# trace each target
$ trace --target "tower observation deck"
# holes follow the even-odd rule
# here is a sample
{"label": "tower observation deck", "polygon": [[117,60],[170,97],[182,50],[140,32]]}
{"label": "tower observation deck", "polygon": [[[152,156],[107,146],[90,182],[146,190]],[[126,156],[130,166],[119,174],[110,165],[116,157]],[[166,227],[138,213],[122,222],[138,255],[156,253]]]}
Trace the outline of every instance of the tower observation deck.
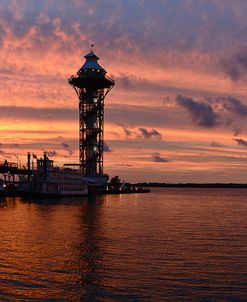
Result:
{"label": "tower observation deck", "polygon": [[79,70],[75,76],[71,76],[68,81],[69,83],[75,90],[79,99],[79,163],[83,175],[92,176],[103,176],[103,152],[104,118],[104,100],[106,95],[114,87],[114,80],[106,76],[106,70],[100,66],[98,62],[99,59],[94,52],[92,48],[88,54],[83,57],[87,60]]}

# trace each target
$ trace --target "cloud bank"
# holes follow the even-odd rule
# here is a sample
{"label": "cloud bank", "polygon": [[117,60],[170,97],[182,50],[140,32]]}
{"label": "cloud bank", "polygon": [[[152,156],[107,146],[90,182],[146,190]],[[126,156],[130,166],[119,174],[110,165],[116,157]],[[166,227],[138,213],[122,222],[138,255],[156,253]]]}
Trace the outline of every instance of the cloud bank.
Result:
{"label": "cloud bank", "polygon": [[215,127],[217,124],[217,115],[214,111],[210,104],[206,103],[198,102],[196,101],[191,98],[184,97],[180,95],[179,94],[176,98],[176,103],[183,108],[188,112],[192,120],[196,125],[208,128]]}

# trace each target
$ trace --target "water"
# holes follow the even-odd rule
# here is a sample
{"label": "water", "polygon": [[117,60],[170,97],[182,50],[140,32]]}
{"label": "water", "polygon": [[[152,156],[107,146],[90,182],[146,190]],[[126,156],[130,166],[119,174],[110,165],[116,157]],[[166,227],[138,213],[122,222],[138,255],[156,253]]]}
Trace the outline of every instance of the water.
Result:
{"label": "water", "polygon": [[153,189],[151,194],[113,195],[94,198],[69,199],[52,201],[44,200],[23,200],[19,198],[7,198],[0,203],[0,301],[213,301],[247,301],[247,214],[246,189],[203,189],[166,188],[162,189]]}

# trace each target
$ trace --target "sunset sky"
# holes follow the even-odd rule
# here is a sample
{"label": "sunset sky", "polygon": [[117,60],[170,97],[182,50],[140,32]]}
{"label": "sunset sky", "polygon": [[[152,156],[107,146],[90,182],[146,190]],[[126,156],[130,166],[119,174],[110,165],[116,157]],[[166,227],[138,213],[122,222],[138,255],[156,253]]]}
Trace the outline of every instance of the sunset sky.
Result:
{"label": "sunset sky", "polygon": [[116,0],[1,0],[0,9],[0,161],[6,158],[10,161],[25,163],[27,151],[40,155],[46,150],[58,165],[78,162],[78,99],[73,89],[69,86],[67,79],[78,71],[84,62],[83,56],[89,52],[91,43],[95,44],[95,53],[101,58],[99,62],[117,83],[105,100],[105,136],[104,171],[112,176],[117,174],[126,181],[193,182],[247,182],[247,21],[247,0]]}

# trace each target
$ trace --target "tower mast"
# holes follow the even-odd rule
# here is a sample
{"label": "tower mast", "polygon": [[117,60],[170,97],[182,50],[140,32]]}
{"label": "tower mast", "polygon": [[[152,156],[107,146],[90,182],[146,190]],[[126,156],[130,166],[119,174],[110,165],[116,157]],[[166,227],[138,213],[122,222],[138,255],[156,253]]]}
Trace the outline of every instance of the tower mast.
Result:
{"label": "tower mast", "polygon": [[103,146],[104,124],[104,100],[106,95],[114,86],[114,80],[106,76],[106,72],[104,68],[99,65],[98,61],[99,59],[93,51],[93,45],[91,45],[91,51],[83,57],[87,60],[79,70],[75,76],[71,76],[68,81],[69,83],[75,90],[79,99],[79,163],[83,175],[92,176],[103,176]]}

